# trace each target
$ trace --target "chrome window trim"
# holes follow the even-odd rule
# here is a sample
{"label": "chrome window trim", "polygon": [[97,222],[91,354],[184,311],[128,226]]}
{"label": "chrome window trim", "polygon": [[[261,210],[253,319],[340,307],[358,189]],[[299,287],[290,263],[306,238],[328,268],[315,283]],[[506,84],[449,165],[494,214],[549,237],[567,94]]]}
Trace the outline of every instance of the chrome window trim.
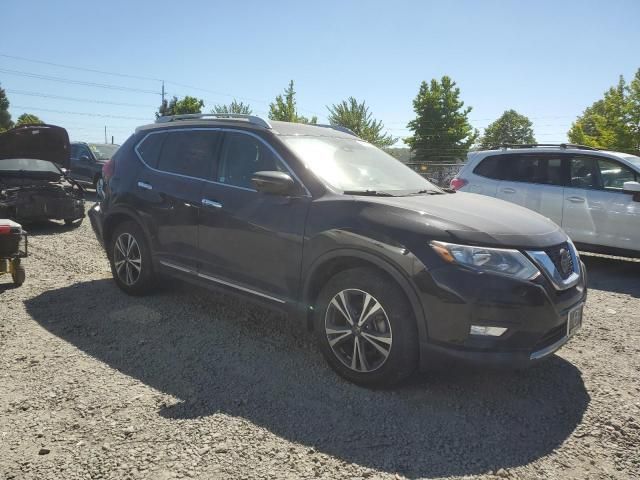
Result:
{"label": "chrome window trim", "polygon": [[293,177],[304,189],[306,197],[312,197],[308,189],[279,153],[267,142],[259,136],[251,132],[239,129],[215,127],[195,127],[191,128],[173,128],[163,129],[146,133],[142,139],[135,145],[134,150],[138,158],[146,168],[158,173],[180,177],[193,180],[197,180],[251,192],[258,192],[254,189],[238,186],[204,178],[190,176],[162,170],[152,167],[146,163],[139,151],[140,145],[151,135],[159,134],[177,131],[183,132],[186,131],[214,131],[239,133],[250,136],[255,138],[265,145],[285,167]]}
{"label": "chrome window trim", "polygon": [[565,290],[574,286],[580,281],[581,271],[580,261],[575,247],[569,238],[567,242],[572,260],[573,267],[573,271],[567,279],[563,279],[553,262],[545,251],[526,251],[527,254],[542,271],[546,273],[551,282],[557,290]]}
{"label": "chrome window trim", "polygon": [[162,260],[158,262],[164,266],[175,269],[182,272],[191,274],[204,279],[242,291],[258,296],[274,301],[281,304],[286,304],[285,300],[245,287],[236,284],[213,276],[201,273],[186,267]]}

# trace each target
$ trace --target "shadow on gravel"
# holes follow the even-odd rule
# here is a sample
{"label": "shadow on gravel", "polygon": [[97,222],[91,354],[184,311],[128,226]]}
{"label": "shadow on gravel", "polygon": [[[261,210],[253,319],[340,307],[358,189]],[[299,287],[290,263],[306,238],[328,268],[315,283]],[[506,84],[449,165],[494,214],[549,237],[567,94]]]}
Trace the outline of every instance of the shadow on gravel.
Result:
{"label": "shadow on gravel", "polygon": [[[131,298],[118,291],[111,280],[97,280],[46,292],[26,302],[27,311],[42,327],[113,368],[179,400],[160,409],[159,414],[170,419],[192,419],[222,413],[247,420],[279,436],[349,462],[387,472],[397,472],[410,477],[440,477],[469,475],[526,464],[550,453],[566,440],[581,420],[590,400],[578,369],[558,356],[535,368],[521,372],[449,371],[418,376],[391,391],[369,391],[345,382],[328,369],[307,333],[284,318],[229,297],[178,284],[173,290],[142,298]],[[105,388],[104,403],[111,403],[109,389]]]}
{"label": "shadow on gravel", "polygon": [[640,297],[640,261],[636,260],[583,254],[581,257],[587,268],[588,278],[588,287],[600,290],[626,294],[636,297]]}

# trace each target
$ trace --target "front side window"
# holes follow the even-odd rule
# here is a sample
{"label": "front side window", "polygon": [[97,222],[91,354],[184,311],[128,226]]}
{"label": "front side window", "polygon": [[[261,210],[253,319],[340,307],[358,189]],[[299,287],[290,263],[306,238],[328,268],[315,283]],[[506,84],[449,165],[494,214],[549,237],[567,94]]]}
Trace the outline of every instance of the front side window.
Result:
{"label": "front side window", "polygon": [[369,191],[399,194],[426,190],[439,192],[438,188],[398,160],[372,145],[356,138],[349,138],[302,136],[280,136],[282,140],[313,173],[333,188],[344,191]]}
{"label": "front side window", "polygon": [[157,169],[166,172],[198,178],[210,178],[211,172],[214,171],[220,133],[212,130],[190,130],[188,131],[176,131],[168,132],[164,141],[158,162]]}
{"label": "front side window", "polygon": [[246,134],[233,132],[226,132],[218,172],[218,182],[244,188],[254,189],[251,180],[254,173],[260,171],[286,171],[286,169],[271,150],[265,144],[255,137]]}
{"label": "front side window", "polygon": [[625,182],[636,181],[636,174],[629,168],[615,161],[602,158],[598,158],[598,163],[602,185],[603,189],[608,189],[621,191]]}

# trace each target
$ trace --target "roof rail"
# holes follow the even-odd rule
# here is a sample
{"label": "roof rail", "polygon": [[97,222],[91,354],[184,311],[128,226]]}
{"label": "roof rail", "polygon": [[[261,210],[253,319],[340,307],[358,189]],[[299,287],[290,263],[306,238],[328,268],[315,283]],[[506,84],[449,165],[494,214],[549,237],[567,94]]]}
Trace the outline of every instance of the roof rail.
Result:
{"label": "roof rail", "polygon": [[519,148],[549,147],[557,147],[562,149],[566,149],[570,148],[575,149],[590,150],[595,151],[599,150],[598,148],[577,144],[568,143],[552,144],[530,143],[532,144],[511,144],[505,143],[496,146],[493,148],[499,148],[506,149],[510,148],[514,149]]}
{"label": "roof rail", "polygon": [[227,113],[197,113],[195,114],[184,114],[168,116],[162,116],[156,119],[156,123],[164,123],[182,120],[210,120],[223,119],[238,121],[245,121],[251,124],[268,129],[272,129],[271,123],[257,116],[245,114]]}
{"label": "roof rail", "polygon": [[311,124],[314,126],[334,129],[334,130],[349,134],[353,136],[357,137],[357,134],[350,129],[346,127],[340,125],[320,124]]}

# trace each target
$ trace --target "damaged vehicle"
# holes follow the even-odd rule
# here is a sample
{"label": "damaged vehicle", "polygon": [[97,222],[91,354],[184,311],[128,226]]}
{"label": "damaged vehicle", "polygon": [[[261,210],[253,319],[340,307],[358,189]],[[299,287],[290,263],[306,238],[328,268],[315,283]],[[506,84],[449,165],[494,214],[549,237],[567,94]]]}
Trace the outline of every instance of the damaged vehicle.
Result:
{"label": "damaged vehicle", "polygon": [[84,189],[66,174],[70,159],[70,145],[67,131],[62,127],[51,125],[24,125],[0,134],[0,218],[10,218],[23,223],[53,219],[62,220],[68,225],[79,225],[85,216],[84,201]]}

